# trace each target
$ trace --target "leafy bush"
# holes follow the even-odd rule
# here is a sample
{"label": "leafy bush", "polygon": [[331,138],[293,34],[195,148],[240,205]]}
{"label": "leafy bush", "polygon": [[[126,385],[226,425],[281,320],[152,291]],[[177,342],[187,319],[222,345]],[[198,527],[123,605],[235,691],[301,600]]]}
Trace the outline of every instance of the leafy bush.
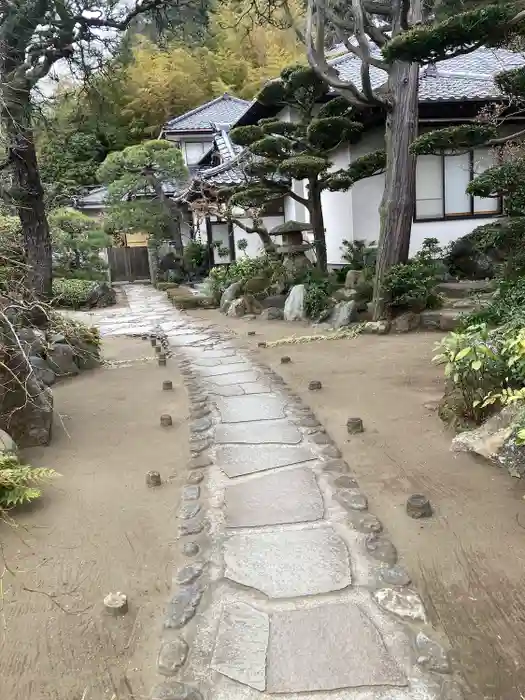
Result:
{"label": "leafy bush", "polygon": [[286,279],[287,275],[286,271],[281,261],[265,254],[254,258],[245,257],[228,266],[224,265],[216,266],[210,271],[209,280],[210,291],[218,299],[228,286],[234,282],[245,282],[255,277],[264,277],[268,279],[270,285]]}
{"label": "leafy bush", "polygon": [[42,482],[51,479],[59,475],[54,470],[43,468],[33,468],[26,464],[21,463],[16,455],[7,453],[0,455],[0,511],[31,501],[41,496],[41,492],[37,485]]}
{"label": "leafy bush", "polygon": [[87,280],[75,279],[55,278],[53,281],[53,300],[56,305],[73,308],[80,308],[86,304],[91,293],[96,287],[96,282]]}
{"label": "leafy bush", "polygon": [[333,302],[331,296],[338,286],[337,275],[333,273],[327,275],[323,273],[316,268],[307,268],[300,273],[294,280],[294,284],[305,284],[305,312],[308,317],[314,319],[322,318],[323,314],[333,306]]}
{"label": "leafy bush", "polygon": [[369,270],[372,275],[375,268],[377,256],[377,246],[375,240],[368,243],[364,240],[359,240],[351,241],[344,239],[341,247],[342,251],[342,258],[349,264],[347,269],[362,270]]}
{"label": "leafy bush", "polygon": [[73,346],[77,346],[81,344],[87,344],[100,349],[101,343],[101,339],[99,329],[93,326],[91,327],[79,321],[67,317],[55,311],[52,311],[48,313],[49,319],[49,331],[52,333],[60,333],[64,335],[67,343]]}
{"label": "leafy bush", "polygon": [[48,216],[53,248],[53,267],[56,275],[63,278],[100,280],[107,279],[107,266],[98,253],[110,244],[110,239],[96,220],[80,212],[70,208],[65,207],[51,211]]}
{"label": "leafy bush", "polygon": [[396,313],[408,310],[419,312],[425,309],[433,309],[442,307],[442,297],[435,292],[436,283],[443,277],[443,266],[441,260],[442,251],[438,244],[437,239],[429,238],[424,240],[421,250],[412,260],[405,264],[399,264],[391,267],[385,276],[383,287],[383,293],[386,299],[387,306],[391,311]]}
{"label": "leafy bush", "polygon": [[437,346],[438,353],[433,359],[434,363],[445,365],[445,377],[451,381],[462,397],[462,417],[470,422],[479,423],[486,417],[487,412],[482,404],[488,394],[505,381],[507,367],[499,351],[500,348],[485,325],[468,327],[465,331],[457,333],[453,332],[448,334]]}
{"label": "leafy bush", "polygon": [[207,246],[199,241],[192,240],[184,246],[183,260],[184,268],[187,272],[204,274],[209,270],[209,255]]}

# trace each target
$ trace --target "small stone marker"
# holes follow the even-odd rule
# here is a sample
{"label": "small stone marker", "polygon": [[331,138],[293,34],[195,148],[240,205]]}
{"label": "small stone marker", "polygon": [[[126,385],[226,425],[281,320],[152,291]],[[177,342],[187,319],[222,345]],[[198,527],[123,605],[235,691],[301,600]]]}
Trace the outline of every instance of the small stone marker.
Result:
{"label": "small stone marker", "polygon": [[267,343],[264,341],[260,341],[262,342],[258,342],[258,347],[262,348],[266,348],[267,347]]}
{"label": "small stone marker", "polygon": [[253,331],[248,331],[247,335],[249,336],[253,336],[256,335],[256,332],[252,330]]}
{"label": "small stone marker", "polygon": [[154,347],[156,347],[156,338],[152,336],[153,337],[150,337],[151,346]]}
{"label": "small stone marker", "polygon": [[164,380],[162,384],[162,390],[165,391],[169,391],[173,390],[173,385],[171,380]]}
{"label": "small stone marker", "polygon": [[156,487],[161,485],[161,477],[159,472],[155,471],[148,471],[146,474],[146,483],[148,487]]}
{"label": "small stone marker", "polygon": [[288,356],[283,356],[280,361],[282,365],[283,364],[286,364],[291,363],[291,358]]}
{"label": "small stone marker", "polygon": [[118,592],[114,593],[109,593],[104,599],[104,606],[106,611],[113,616],[120,616],[126,614],[128,611],[128,607],[127,596],[123,593]]}
{"label": "small stone marker", "polygon": [[167,365],[167,361],[165,356],[159,356],[158,361],[158,366],[165,366]]}
{"label": "small stone marker", "polygon": [[160,418],[160,423],[162,427],[169,427],[173,425],[173,423],[171,415],[167,414],[162,414]]}
{"label": "small stone marker", "polygon": [[311,391],[315,391],[320,390],[322,389],[322,385],[321,381],[317,380],[313,380],[309,382],[308,389]]}
{"label": "small stone marker", "polygon": [[155,350],[156,354],[160,355],[162,352],[162,347],[159,345],[155,345]]}
{"label": "small stone marker", "polygon": [[347,429],[348,434],[356,434],[364,432],[363,421],[359,418],[349,418],[346,423]]}
{"label": "small stone marker", "polygon": [[432,508],[430,502],[427,497],[421,494],[413,494],[408,498],[406,508],[407,514],[411,517],[415,519],[423,518],[432,516]]}

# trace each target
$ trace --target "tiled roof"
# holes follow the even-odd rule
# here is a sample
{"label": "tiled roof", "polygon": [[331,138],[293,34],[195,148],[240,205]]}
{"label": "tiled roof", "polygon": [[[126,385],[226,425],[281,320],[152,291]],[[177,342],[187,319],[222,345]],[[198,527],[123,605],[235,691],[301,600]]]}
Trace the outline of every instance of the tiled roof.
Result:
{"label": "tiled roof", "polygon": [[202,131],[217,131],[217,125],[223,125],[229,127],[239,119],[249,106],[250,102],[241,99],[225,93],[225,94],[186,113],[170,120],[163,126],[163,131],[175,132]]}
{"label": "tiled roof", "polygon": [[89,192],[75,200],[75,206],[82,208],[99,208],[104,206],[106,197],[108,191],[106,187],[101,186],[92,188]]}
{"label": "tiled roof", "polygon": [[[423,68],[420,73],[419,90],[419,102],[479,100],[495,98],[501,95],[494,84],[494,76],[504,70],[525,65],[525,58],[520,54],[503,49],[480,48],[471,53],[441,61],[429,69]],[[360,69],[360,61],[351,53],[330,62],[338,71],[342,78],[352,81],[361,90]],[[386,72],[371,66],[370,75],[373,88],[377,89],[386,83]]]}

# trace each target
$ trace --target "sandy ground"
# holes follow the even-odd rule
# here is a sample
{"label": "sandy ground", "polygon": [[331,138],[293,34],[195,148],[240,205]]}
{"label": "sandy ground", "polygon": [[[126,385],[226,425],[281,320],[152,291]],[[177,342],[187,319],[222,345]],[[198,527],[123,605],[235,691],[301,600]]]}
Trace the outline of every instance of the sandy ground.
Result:
{"label": "sandy ground", "polygon": [[[134,339],[107,339],[104,347],[106,358],[125,363],[87,373],[55,387],[55,404],[64,425],[57,421],[51,446],[26,451],[24,456],[35,466],[53,467],[63,476],[46,489],[42,500],[16,513],[17,531],[0,523],[0,538],[6,563],[16,575],[3,572],[1,606],[0,699],[5,700],[125,700],[149,697],[160,636],[161,615],[168,596],[176,551],[174,517],[188,453],[186,394],[174,366],[162,371],[155,363],[136,361],[143,356],[153,357],[151,346]],[[115,619],[103,613],[102,600],[109,591],[124,591],[129,599],[129,614]],[[145,487],[145,472],[156,468],[167,481],[157,490]],[[175,425],[170,431],[159,427],[159,414],[171,412]],[[173,379],[175,392],[162,392],[160,382],[167,377]]]}
{"label": "sandy ground", "polygon": [[[232,331],[244,347],[252,349],[256,358],[272,366],[309,404],[343,451],[345,457],[370,500],[370,510],[379,516],[423,596],[432,621],[445,629],[470,688],[469,699],[522,700],[525,696],[525,594],[524,585],[525,557],[525,484],[500,470],[468,455],[454,455],[449,451],[451,436],[444,430],[434,408],[442,393],[442,372],[430,363],[439,334],[416,334],[383,337],[363,336],[350,340],[330,341],[257,349],[257,342],[313,332],[311,328],[298,324],[227,319],[216,311],[191,311],[193,317]],[[428,495],[435,510],[434,518],[423,522],[410,519],[405,512],[406,497],[419,491]],[[345,425],[350,416],[360,416],[367,432],[349,439]],[[307,386],[311,379],[322,380],[323,390],[309,393]],[[281,366],[280,357],[289,354],[293,363]],[[248,337],[248,330],[255,330],[257,335]]]}

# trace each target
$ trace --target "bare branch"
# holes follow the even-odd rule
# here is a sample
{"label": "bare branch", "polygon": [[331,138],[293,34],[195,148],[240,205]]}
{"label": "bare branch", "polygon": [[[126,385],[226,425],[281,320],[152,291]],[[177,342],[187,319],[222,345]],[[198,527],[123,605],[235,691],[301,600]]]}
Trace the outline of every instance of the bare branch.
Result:
{"label": "bare branch", "polygon": [[314,14],[315,0],[308,0],[306,20],[306,32],[305,39],[308,62],[317,75],[354,105],[361,108],[371,106],[365,95],[350,81],[345,81],[340,78],[335,68],[329,65],[324,54],[325,36],[325,17],[322,6],[317,8],[317,19],[314,31]]}

